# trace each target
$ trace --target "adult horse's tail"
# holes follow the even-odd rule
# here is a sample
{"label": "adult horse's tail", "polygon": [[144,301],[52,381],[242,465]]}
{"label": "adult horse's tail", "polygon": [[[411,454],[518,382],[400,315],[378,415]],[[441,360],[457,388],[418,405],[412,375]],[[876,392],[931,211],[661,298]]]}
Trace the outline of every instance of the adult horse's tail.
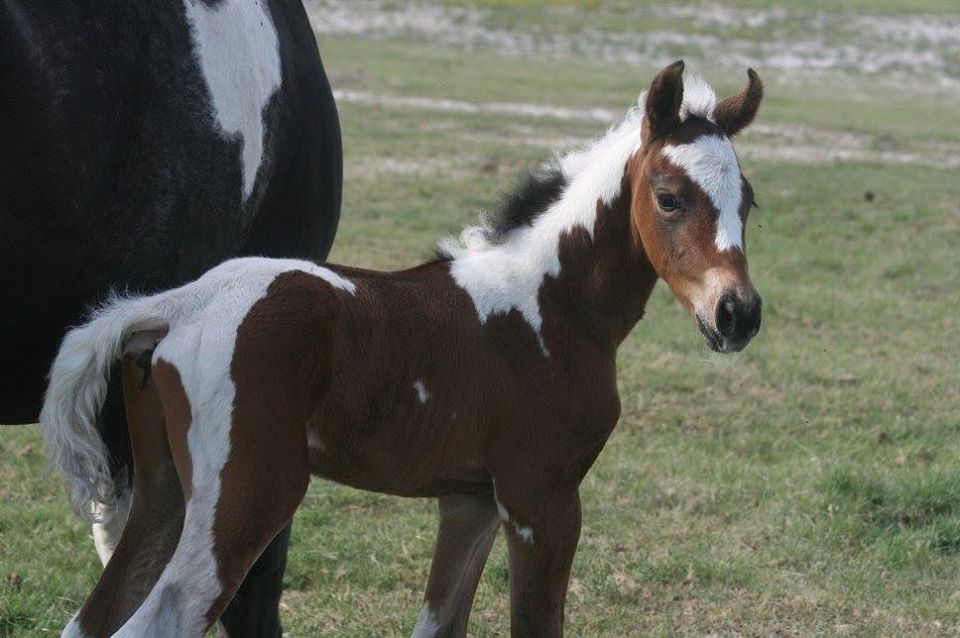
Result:
{"label": "adult horse's tail", "polygon": [[114,508],[107,507],[115,497],[114,482],[109,469],[107,449],[96,423],[106,397],[111,368],[122,355],[125,339],[137,331],[164,329],[168,324],[169,305],[162,303],[162,295],[149,297],[115,298],[94,313],[87,323],[68,332],[62,342],[49,374],[49,383],[40,418],[51,469],[58,472],[66,482],[72,507],[83,517],[91,521],[110,513]]}

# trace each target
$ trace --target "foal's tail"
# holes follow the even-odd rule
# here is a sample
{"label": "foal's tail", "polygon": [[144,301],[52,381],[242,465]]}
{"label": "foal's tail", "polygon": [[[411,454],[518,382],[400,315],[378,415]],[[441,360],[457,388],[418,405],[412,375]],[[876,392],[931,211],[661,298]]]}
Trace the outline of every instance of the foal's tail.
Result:
{"label": "foal's tail", "polygon": [[166,327],[170,318],[162,294],[150,297],[114,298],[94,313],[87,323],[69,331],[64,338],[49,374],[49,382],[40,418],[49,460],[49,469],[58,472],[66,482],[72,507],[79,514],[91,522],[101,516],[100,512],[111,512],[113,507],[99,507],[110,504],[115,497],[114,486],[108,463],[108,453],[97,425],[97,419],[105,401],[112,366],[121,357],[125,339],[136,331]]}

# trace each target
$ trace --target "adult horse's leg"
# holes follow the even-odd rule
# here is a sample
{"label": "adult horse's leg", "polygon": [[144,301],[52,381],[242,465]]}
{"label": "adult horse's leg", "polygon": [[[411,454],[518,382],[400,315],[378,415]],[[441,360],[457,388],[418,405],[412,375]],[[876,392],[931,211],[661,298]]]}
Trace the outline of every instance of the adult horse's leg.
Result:
{"label": "adult horse's leg", "polygon": [[532,485],[503,483],[497,482],[497,497],[501,515],[504,519],[509,551],[511,594],[511,633],[513,637],[561,638],[563,634],[564,605],[571,567],[579,538],[581,523],[580,501],[576,487],[561,488],[554,485],[539,491]]}
{"label": "adult horse's leg", "polygon": [[106,567],[97,585],[74,620],[69,625],[65,635],[88,636],[110,635],[129,617],[146,597],[173,551],[182,526],[184,503],[178,476],[167,437],[167,420],[153,379],[143,379],[143,371],[135,364],[139,352],[126,353],[121,366],[125,401],[133,446],[133,456],[137,464],[137,472],[133,480],[133,505],[128,519],[125,511],[112,511],[119,525],[107,524],[108,544],[113,542],[112,534],[120,527],[124,533],[105,561]]}
{"label": "adult horse's leg", "polygon": [[451,495],[439,497],[440,526],[424,603],[413,634],[413,638],[455,637],[464,636],[477,585],[496,535],[499,524],[495,500],[489,495]]}
{"label": "adult horse's leg", "polygon": [[288,523],[270,543],[251,568],[221,618],[222,625],[220,635],[235,638],[281,636],[282,632],[279,616],[279,604],[282,591],[282,582],[286,567],[288,549],[292,526]]}

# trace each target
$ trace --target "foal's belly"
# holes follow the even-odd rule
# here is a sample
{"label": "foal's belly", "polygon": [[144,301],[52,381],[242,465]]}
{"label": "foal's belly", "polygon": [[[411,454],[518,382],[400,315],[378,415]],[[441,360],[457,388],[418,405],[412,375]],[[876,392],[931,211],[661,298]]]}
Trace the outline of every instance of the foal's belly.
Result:
{"label": "foal's belly", "polygon": [[315,475],[360,489],[404,496],[435,496],[458,493],[492,493],[492,483],[488,472],[482,463],[479,444],[468,432],[473,429],[456,423],[408,416],[401,410],[392,418],[358,420],[332,418],[330,413],[308,427],[308,445],[311,470]]}

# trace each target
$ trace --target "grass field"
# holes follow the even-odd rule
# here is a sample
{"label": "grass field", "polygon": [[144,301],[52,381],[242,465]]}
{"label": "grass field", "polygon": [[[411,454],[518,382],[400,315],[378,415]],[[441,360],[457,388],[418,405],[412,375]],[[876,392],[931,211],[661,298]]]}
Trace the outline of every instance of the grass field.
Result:
{"label": "grass field", "polygon": [[[936,33],[913,43],[920,64],[861,73],[848,64],[824,70],[757,64],[769,92],[757,126],[737,144],[762,209],[750,217],[748,244],[753,278],[765,301],[764,329],[747,351],[729,359],[708,355],[694,327],[664,286],[657,289],[644,319],[620,351],[619,378],[624,410],[621,422],[583,487],[584,527],[568,602],[568,634],[575,636],[827,636],[960,636],[960,171],[959,68],[955,47],[932,55]],[[682,43],[651,49],[650,59],[617,60],[561,47],[659,20],[678,32],[701,36],[711,24],[629,13],[631,4],[503,1],[486,1],[477,19],[461,1],[422,6],[473,33],[549,32],[544,50],[470,41],[461,46],[416,30],[379,32],[320,25],[323,58],[339,97],[346,152],[346,191],[342,225],[331,261],[382,268],[403,268],[429,256],[435,238],[456,232],[510,184],[517,171],[602,131],[605,112],[625,110],[660,66],[682,56],[726,93],[745,83],[744,69],[708,52],[684,56]],[[289,636],[391,636],[409,634],[416,619],[429,565],[436,519],[434,502],[378,496],[316,481],[296,518],[282,611]],[[69,514],[60,485],[42,477],[43,455],[36,427],[6,427],[0,441],[0,637],[56,635],[94,585],[100,571],[87,528]],[[870,1],[826,3],[819,10],[837,38],[853,9],[883,24],[960,25],[960,12],[951,0]],[[470,634],[504,636],[509,626],[505,543],[496,544],[478,593]],[[730,21],[721,24],[747,43],[779,38],[776,23],[750,30]],[[371,3],[368,14],[388,15],[404,3]],[[741,11],[770,3],[744,0],[719,8]],[[797,20],[812,19],[800,2],[791,2]],[[863,47],[876,46],[877,34],[866,32]],[[311,4],[315,21],[330,7]]]}

